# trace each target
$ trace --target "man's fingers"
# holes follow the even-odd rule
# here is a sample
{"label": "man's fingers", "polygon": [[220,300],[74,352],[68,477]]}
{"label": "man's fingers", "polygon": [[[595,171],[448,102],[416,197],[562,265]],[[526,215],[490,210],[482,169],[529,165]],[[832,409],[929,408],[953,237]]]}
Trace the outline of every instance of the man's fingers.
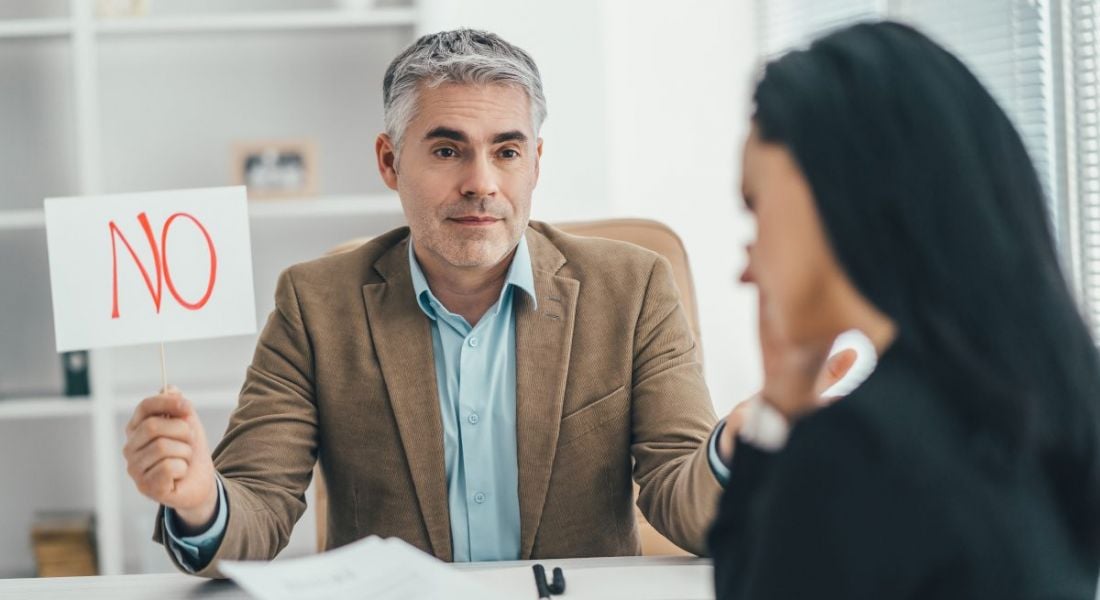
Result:
{"label": "man's fingers", "polygon": [[725,426],[718,441],[718,451],[719,457],[724,463],[728,464],[732,456],[736,436],[744,424],[747,414],[749,405],[749,401],[744,401],[735,406],[727,416],[725,420]]}
{"label": "man's fingers", "polygon": [[124,455],[134,455],[142,451],[145,447],[159,438],[166,438],[189,444],[194,441],[191,427],[185,420],[157,417],[150,417],[137,426],[129,435],[124,448]]}
{"label": "man's fingers", "polygon": [[131,467],[133,471],[141,475],[145,474],[160,461],[166,458],[179,458],[190,464],[193,453],[192,445],[166,438],[159,438],[149,443],[142,451],[136,454],[131,462]]}
{"label": "man's fingers", "polygon": [[734,433],[740,430],[741,427],[744,423],[750,405],[748,400],[746,400],[737,404],[730,412],[726,420],[727,428],[731,429]]}
{"label": "man's fingers", "polygon": [[148,418],[152,416],[165,415],[180,418],[186,418],[191,412],[190,402],[177,393],[169,393],[146,398],[137,406],[131,419],[127,426],[127,432],[132,431]]}
{"label": "man's fingers", "polygon": [[143,481],[146,492],[156,498],[162,499],[175,490],[176,480],[183,478],[187,474],[188,462],[178,458],[165,458],[154,465],[144,474]]}

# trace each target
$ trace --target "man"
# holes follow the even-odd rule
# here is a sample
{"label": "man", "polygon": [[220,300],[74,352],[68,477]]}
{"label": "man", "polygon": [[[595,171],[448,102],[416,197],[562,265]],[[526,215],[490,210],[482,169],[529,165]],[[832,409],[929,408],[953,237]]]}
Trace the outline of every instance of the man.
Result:
{"label": "man", "polygon": [[290,267],[278,281],[275,309],[264,328],[226,434],[211,458],[202,427],[186,399],[174,391],[143,400],[127,428],[127,470],[142,493],[164,505],[155,534],[183,570],[214,577],[218,559],[271,559],[284,547],[305,506],[304,494],[318,458],[328,486],[330,548],[372,535],[399,537],[444,560],[464,561],[637,554],[640,549],[633,511],[631,474],[640,487],[639,506],[655,528],[683,548],[701,554],[725,474],[717,452],[716,422],[693,340],[665,259],[630,244],[571,236],[528,218],[543,145],[538,133],[547,111],[537,66],[525,52],[490,33],[460,30],[424,36],[394,60],[384,78],[385,131],[375,143],[379,170],[387,185],[398,192],[409,226],[385,234],[352,251]]}

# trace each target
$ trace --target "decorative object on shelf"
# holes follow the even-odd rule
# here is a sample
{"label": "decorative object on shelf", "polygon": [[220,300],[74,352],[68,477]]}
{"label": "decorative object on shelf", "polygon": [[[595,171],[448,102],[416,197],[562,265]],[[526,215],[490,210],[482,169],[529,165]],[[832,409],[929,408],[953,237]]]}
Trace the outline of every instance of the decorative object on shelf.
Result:
{"label": "decorative object on shelf", "polygon": [[59,512],[45,511],[36,513],[31,536],[38,577],[89,576],[98,574],[95,538],[94,515],[89,511],[77,511]]}
{"label": "decorative object on shelf", "polygon": [[233,174],[235,184],[242,184],[247,187],[249,199],[309,196],[315,194],[316,164],[314,143],[307,140],[237,142],[234,146]]}
{"label": "decorative object on shelf", "polygon": [[104,18],[132,17],[145,16],[148,12],[148,4],[147,0],[98,0],[96,6],[96,12],[99,17]]}
{"label": "decorative object on shelf", "polygon": [[85,350],[61,353],[64,376],[64,396],[86,396],[90,394],[89,371],[89,353]]}

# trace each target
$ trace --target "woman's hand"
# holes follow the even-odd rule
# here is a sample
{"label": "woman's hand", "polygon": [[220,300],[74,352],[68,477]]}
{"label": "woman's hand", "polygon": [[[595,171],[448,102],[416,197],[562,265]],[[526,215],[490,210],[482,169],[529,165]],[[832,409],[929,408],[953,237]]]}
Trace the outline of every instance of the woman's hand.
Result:
{"label": "woman's hand", "polygon": [[[824,392],[845,377],[859,358],[855,349],[847,348],[829,357],[833,339],[810,345],[797,345],[781,338],[766,306],[766,298],[761,290],[758,299],[758,330],[764,373],[764,385],[759,395],[792,422],[836,399],[835,397],[821,397]],[[737,404],[726,418],[726,423],[718,442],[718,451],[721,459],[728,463],[731,458],[736,436],[744,421],[747,402]],[[751,283],[755,280],[748,267],[741,277],[742,282]]]}

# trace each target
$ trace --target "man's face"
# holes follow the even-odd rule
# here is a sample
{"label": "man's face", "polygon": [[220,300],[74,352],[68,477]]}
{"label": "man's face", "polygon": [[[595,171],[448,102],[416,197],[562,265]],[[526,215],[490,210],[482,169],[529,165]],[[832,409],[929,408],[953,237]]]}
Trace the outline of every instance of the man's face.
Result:
{"label": "man's face", "polygon": [[376,145],[380,171],[388,186],[399,194],[420,259],[457,268],[476,269],[490,268],[509,256],[525,230],[530,216],[531,195],[538,179],[542,142],[533,132],[528,95],[516,86],[444,84],[431,88],[422,86],[418,91],[416,115],[406,129],[398,159],[395,155],[392,140],[381,134]]}

